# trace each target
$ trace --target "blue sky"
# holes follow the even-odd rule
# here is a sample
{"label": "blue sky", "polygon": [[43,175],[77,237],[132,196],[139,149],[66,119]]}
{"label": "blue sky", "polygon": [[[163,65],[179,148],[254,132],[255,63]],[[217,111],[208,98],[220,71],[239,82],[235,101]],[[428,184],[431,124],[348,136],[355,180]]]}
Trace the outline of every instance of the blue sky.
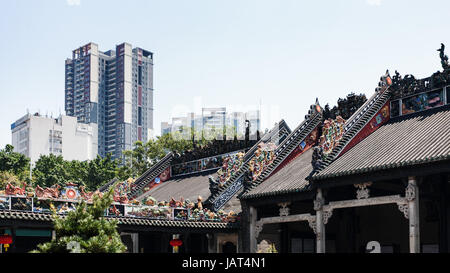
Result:
{"label": "blue sky", "polygon": [[159,134],[161,121],[166,121],[184,111],[193,111],[196,105],[233,107],[237,110],[262,104],[263,110],[263,127],[271,127],[279,118],[284,118],[293,129],[302,121],[310,105],[318,98],[322,105],[329,103],[333,105],[339,97],[343,97],[350,92],[372,94],[380,76],[389,68],[392,73],[396,68],[402,74],[413,74],[417,77],[426,77],[441,68],[437,50],[442,42],[447,44],[450,52],[450,1],[364,0],[308,1],[292,0],[141,0],[116,1],[112,0],[0,0],[0,131],[0,147],[11,142],[10,124],[25,114],[27,110],[56,115],[64,111],[64,60],[71,56],[72,50],[91,41],[97,43],[102,51],[114,48],[116,44],[127,42],[155,53],[154,77],[155,131]]}

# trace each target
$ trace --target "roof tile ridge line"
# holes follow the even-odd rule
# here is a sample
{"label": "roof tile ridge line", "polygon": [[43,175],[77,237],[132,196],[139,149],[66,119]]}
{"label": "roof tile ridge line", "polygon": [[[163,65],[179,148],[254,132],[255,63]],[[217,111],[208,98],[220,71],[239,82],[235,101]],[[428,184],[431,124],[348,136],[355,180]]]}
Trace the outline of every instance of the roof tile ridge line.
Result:
{"label": "roof tile ridge line", "polygon": [[170,152],[164,156],[161,160],[156,163],[140,176],[136,179],[135,183],[140,182],[140,181],[145,179],[147,175],[148,175],[154,171],[164,163],[166,163],[167,160],[169,160],[173,159],[173,154],[174,153]]}
{"label": "roof tile ridge line", "polygon": [[[153,166],[143,174],[142,175],[138,177],[134,183],[136,185],[138,185],[140,183],[145,182],[147,178],[152,176],[157,170],[166,164],[170,164],[172,158],[168,158],[170,159],[166,159],[165,162],[162,163],[157,166],[155,165]],[[164,170],[165,169],[161,170],[161,173],[164,171]],[[148,182],[144,184],[144,185],[149,183]],[[136,183],[136,181],[137,181],[139,182]],[[160,173],[156,173],[159,174],[160,174]]]}
{"label": "roof tile ridge line", "polygon": [[[339,141],[338,147],[334,147],[338,149],[339,149],[337,154],[333,157],[330,157],[325,160],[322,165],[318,173],[322,171],[327,167],[335,160],[337,159],[342,151],[361,131],[376,115],[380,110],[383,105],[389,100],[390,96],[390,93],[389,86],[378,98],[376,102],[375,102],[369,107],[374,107],[374,105],[378,102],[380,102],[378,100],[382,98],[382,95],[387,94],[386,99],[387,99],[385,103],[381,105],[379,109],[364,123],[361,126],[354,134],[355,135],[350,135],[350,137],[347,141],[343,142]],[[351,129],[356,128],[358,128],[353,126],[357,126],[368,113],[370,110],[369,108],[356,122],[346,133],[350,133]],[[346,135],[345,134],[341,137],[341,141]],[[363,108],[361,106],[359,109]],[[315,176],[314,174],[313,177]]]}
{"label": "roof tile ridge line", "polygon": [[356,169],[349,171],[342,171],[334,173],[328,174],[318,175],[316,179],[326,178],[330,178],[339,177],[351,174],[361,174],[366,173],[372,171],[376,171],[396,168],[397,167],[407,167],[439,161],[446,160],[447,155],[440,155],[438,156],[434,156],[427,159],[426,158],[413,160],[395,162],[393,163],[385,163],[377,166],[361,168]]}
{"label": "roof tile ridge line", "polygon": [[[279,149],[281,150],[284,148],[282,148],[289,139],[293,137],[301,136],[304,132],[316,118],[320,117],[318,120],[320,121],[323,116],[323,112],[322,111],[320,112],[314,112],[314,114],[310,117],[305,119],[289,134],[287,136],[283,141],[283,142],[278,145],[277,150]],[[245,190],[238,194],[237,198],[239,199],[240,197],[264,181],[260,181],[259,183],[254,183],[248,190],[248,191]],[[269,176],[284,160],[285,160],[290,153],[270,172]],[[307,135],[303,137],[302,139],[306,138],[307,136],[317,125],[316,125],[310,131],[309,130]],[[287,143],[286,145],[286,149],[288,148],[293,141],[291,140],[288,145]],[[219,195],[213,200],[216,201]],[[258,178],[255,182],[259,181],[259,176]],[[305,126],[303,130],[300,129],[304,126]],[[265,180],[266,176],[265,175],[263,180]]]}
{"label": "roof tile ridge line", "polygon": [[[257,180],[252,183],[251,187],[248,188],[248,190],[244,190],[239,196],[238,198],[239,198],[258,186],[268,178],[276,169],[292,152],[291,150],[291,152],[287,154],[285,158],[281,160],[278,164],[274,165],[274,169],[266,175],[263,175],[257,178]],[[302,139],[303,140],[318,126],[321,120],[321,117],[323,117],[322,113],[317,113],[314,117],[310,119],[310,121],[303,131],[299,133],[299,137],[313,122],[317,117],[317,124],[310,130],[308,132]],[[294,134],[295,130],[294,131],[290,134]],[[285,147],[288,149],[289,145]],[[288,136],[286,139],[290,138]]]}
{"label": "roof tile ridge line", "polygon": [[[205,199],[205,203],[214,203],[218,197],[237,181],[237,179],[242,175],[241,172],[254,156],[254,152],[257,149],[253,150],[254,147],[258,147],[258,145],[264,140],[262,139],[267,140],[271,138],[275,133],[280,131],[280,129],[281,125],[285,125],[290,131],[290,129],[286,123],[283,118],[282,120],[273,127],[267,134],[268,135],[267,139],[264,139],[266,135],[265,135],[256,143],[249,150],[244,156],[245,157],[248,153],[252,151],[252,155],[247,160],[243,162],[242,166],[239,169],[229,180],[225,182],[224,187],[221,187],[221,188],[218,192],[213,195],[210,195],[206,201]],[[278,127],[278,131],[276,130]],[[282,127],[285,128],[284,126]]]}

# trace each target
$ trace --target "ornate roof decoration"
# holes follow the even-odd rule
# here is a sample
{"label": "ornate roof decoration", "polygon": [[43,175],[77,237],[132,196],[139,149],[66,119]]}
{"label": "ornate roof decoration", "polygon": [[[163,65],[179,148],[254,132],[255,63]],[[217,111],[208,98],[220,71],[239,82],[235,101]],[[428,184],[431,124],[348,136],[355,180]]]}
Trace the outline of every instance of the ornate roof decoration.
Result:
{"label": "ornate roof decoration", "polygon": [[[139,196],[145,193],[144,189],[153,183],[158,182],[154,180],[159,177],[162,181],[161,175],[169,168],[174,156],[172,152],[170,152],[163,158],[159,161],[143,174],[137,178],[133,185],[133,187],[130,192],[128,198],[132,199],[135,198],[139,198]],[[163,174],[165,180],[170,179],[170,171],[168,176]]]}
{"label": "ornate roof decoration", "polygon": [[206,205],[212,208],[212,210],[217,211],[229,201],[238,191],[242,189],[245,174],[249,169],[249,164],[258,148],[259,144],[264,143],[272,142],[273,143],[282,143],[291,132],[290,128],[287,125],[284,120],[281,120],[280,123],[276,124],[272,130],[265,134],[263,136],[252,148],[245,153],[242,164],[238,171],[229,177],[225,183],[221,187],[217,187],[212,184],[213,180],[210,180],[212,186],[210,188],[212,189],[211,194],[205,202]]}
{"label": "ornate roof decoration", "polygon": [[450,66],[448,60],[448,56],[444,54],[445,46],[444,44],[441,44],[441,48],[437,50],[440,54],[441,63],[443,70],[442,72],[438,71],[431,76],[427,78],[420,79],[416,79],[413,75],[409,74],[402,77],[398,71],[395,71],[395,76],[393,76],[392,81],[391,91],[392,95],[392,99],[397,99],[413,95],[419,93],[429,91],[437,88],[441,88],[445,86],[450,84]]}
{"label": "ornate roof decoration", "polygon": [[[222,229],[220,230],[238,229],[240,226],[239,222],[206,222],[191,221],[169,220],[149,219],[143,218],[121,217],[106,217],[108,220],[117,220],[119,225],[140,226],[145,226],[149,227],[160,228],[203,229]],[[53,219],[51,214],[47,213],[16,211],[0,210],[0,220],[17,220],[28,221],[51,222]],[[63,214],[61,217],[65,217]]]}
{"label": "ornate roof decoration", "polygon": [[[181,197],[178,201],[173,198],[169,201],[158,201],[150,196],[143,200],[143,204],[136,200],[127,200],[127,193],[133,181],[134,180],[130,179],[116,186],[114,190],[114,202],[105,213],[105,216],[114,217],[127,217],[166,220],[172,220],[195,221],[200,222],[204,221],[221,222],[236,222],[240,217],[232,211],[226,213],[222,210],[215,212],[203,207],[202,201],[202,197],[198,196],[197,201],[192,202]],[[40,195],[35,196],[17,195],[0,195],[0,210],[8,210],[41,213],[48,213],[55,212],[60,214],[64,214],[75,209],[77,204],[82,201],[92,202],[92,195],[88,195],[90,199],[84,199],[86,195],[80,194],[74,185],[69,185],[63,191],[62,195]],[[54,194],[57,188],[53,188],[52,194]],[[97,191],[95,194],[103,194]]]}
{"label": "ornate roof decoration", "polygon": [[[401,168],[406,168],[436,162],[444,162],[450,160],[450,138],[446,137],[442,137],[442,132],[449,129],[448,125],[450,121],[450,104],[442,107],[433,109],[429,111],[421,112],[406,116],[399,119],[391,120],[363,139],[351,149],[334,161],[326,168],[313,177],[314,181],[319,180],[331,179],[342,176],[363,175],[372,172]],[[423,140],[432,141],[432,148]],[[379,141],[382,137],[383,141]]]}
{"label": "ornate roof decoration", "polygon": [[[330,119],[328,122],[324,122],[324,135],[321,141],[320,149],[316,149],[316,150],[311,163],[313,167],[313,170],[308,179],[312,178],[316,173],[321,171],[340,155],[346,147],[353,139],[362,130],[390,99],[390,87],[392,84],[392,80],[387,69],[386,74],[381,77],[375,94],[368,100],[345,122],[341,117],[337,123],[339,125],[332,125]],[[322,153],[322,159],[319,158]]]}
{"label": "ornate roof decoration", "polygon": [[252,175],[252,181],[254,181],[261,175],[263,171],[265,171],[270,164],[274,161],[276,157],[275,153],[276,145],[270,142],[266,144],[261,143],[259,144],[254,156],[249,163],[249,170],[251,171]]}
{"label": "ornate roof decoration", "polygon": [[339,144],[339,141],[342,137],[344,133],[345,120],[340,116],[336,116],[336,120],[328,119],[324,121],[322,129],[322,134],[320,138],[319,146],[322,148],[324,157],[331,153],[334,148]]}
{"label": "ornate roof decoration", "polygon": [[275,149],[275,158],[272,163],[268,165],[258,177],[253,182],[253,175],[251,172],[247,173],[243,182],[245,187],[245,189],[240,198],[246,198],[253,195],[252,192],[262,183],[273,174],[276,174],[279,169],[283,167],[283,164],[289,164],[289,161],[299,157],[316,143],[318,138],[317,129],[323,118],[323,110],[320,106],[318,101],[316,98],[316,103],[310,107],[310,109],[303,122]]}

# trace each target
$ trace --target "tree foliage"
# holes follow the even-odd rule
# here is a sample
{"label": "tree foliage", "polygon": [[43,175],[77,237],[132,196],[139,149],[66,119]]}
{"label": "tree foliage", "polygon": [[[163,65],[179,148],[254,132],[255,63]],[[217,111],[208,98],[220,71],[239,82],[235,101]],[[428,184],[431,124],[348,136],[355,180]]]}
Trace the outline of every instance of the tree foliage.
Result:
{"label": "tree foliage", "polygon": [[93,205],[89,205],[84,202],[80,203],[74,211],[70,211],[65,217],[60,217],[53,211],[53,219],[56,236],[52,241],[39,245],[37,250],[31,251],[34,253],[66,253],[70,252],[70,245],[74,242],[79,245],[79,253],[121,253],[126,251],[126,247],[122,242],[119,234],[117,230],[117,220],[105,219],[104,214],[105,210],[109,208],[113,200],[113,191],[115,187],[112,187],[102,198],[95,194],[93,201]]}
{"label": "tree foliage", "polygon": [[93,191],[114,178],[118,175],[119,163],[109,155],[104,158],[98,156],[94,160],[86,161],[76,161],[78,160],[68,161],[64,160],[62,156],[51,155],[42,155],[37,162],[33,172],[35,184],[44,187],[50,187],[55,184],[65,185],[68,182],[72,182],[77,184],[86,186],[86,190]]}
{"label": "tree foliage", "polygon": [[48,155],[42,155],[39,159],[35,164],[35,168],[33,169],[33,173],[35,184],[44,187],[50,187],[56,184],[63,185],[70,180],[70,173],[67,167],[68,165],[62,156],[57,156],[53,154]]}
{"label": "tree foliage", "polygon": [[15,152],[13,145],[7,144],[4,149],[0,150],[0,171],[4,172],[8,172],[16,176],[20,179],[25,179],[29,173],[29,168],[30,160],[25,155]]}

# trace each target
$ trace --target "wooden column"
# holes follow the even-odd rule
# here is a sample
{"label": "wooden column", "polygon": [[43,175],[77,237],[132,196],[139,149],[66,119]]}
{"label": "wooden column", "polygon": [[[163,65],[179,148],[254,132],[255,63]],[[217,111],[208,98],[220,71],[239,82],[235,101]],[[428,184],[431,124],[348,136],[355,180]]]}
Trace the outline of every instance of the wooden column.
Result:
{"label": "wooden column", "polygon": [[448,224],[447,213],[448,215],[447,206],[447,179],[446,175],[442,175],[441,177],[440,175],[440,185],[441,183],[440,192],[440,202],[439,225],[439,252],[442,253],[447,253],[448,251],[448,234],[447,232],[448,228]]}
{"label": "wooden column", "polygon": [[321,189],[318,189],[314,207],[315,207],[316,213],[316,252],[319,253],[325,253],[325,226],[323,216],[323,208],[324,202],[323,198],[322,191]]}
{"label": "wooden column", "polygon": [[420,227],[419,216],[419,189],[418,189],[416,177],[412,176],[408,178],[408,185],[406,191],[405,197],[408,201],[409,219],[409,229],[410,253],[420,253],[420,232],[419,225]]}
{"label": "wooden column", "polygon": [[217,237],[215,233],[209,233],[207,234],[208,244],[208,253],[217,253]]}
{"label": "wooden column", "polygon": [[256,227],[257,215],[257,211],[255,207],[251,206],[249,208],[249,245],[250,243],[249,253],[256,253],[257,251],[257,242]]}

